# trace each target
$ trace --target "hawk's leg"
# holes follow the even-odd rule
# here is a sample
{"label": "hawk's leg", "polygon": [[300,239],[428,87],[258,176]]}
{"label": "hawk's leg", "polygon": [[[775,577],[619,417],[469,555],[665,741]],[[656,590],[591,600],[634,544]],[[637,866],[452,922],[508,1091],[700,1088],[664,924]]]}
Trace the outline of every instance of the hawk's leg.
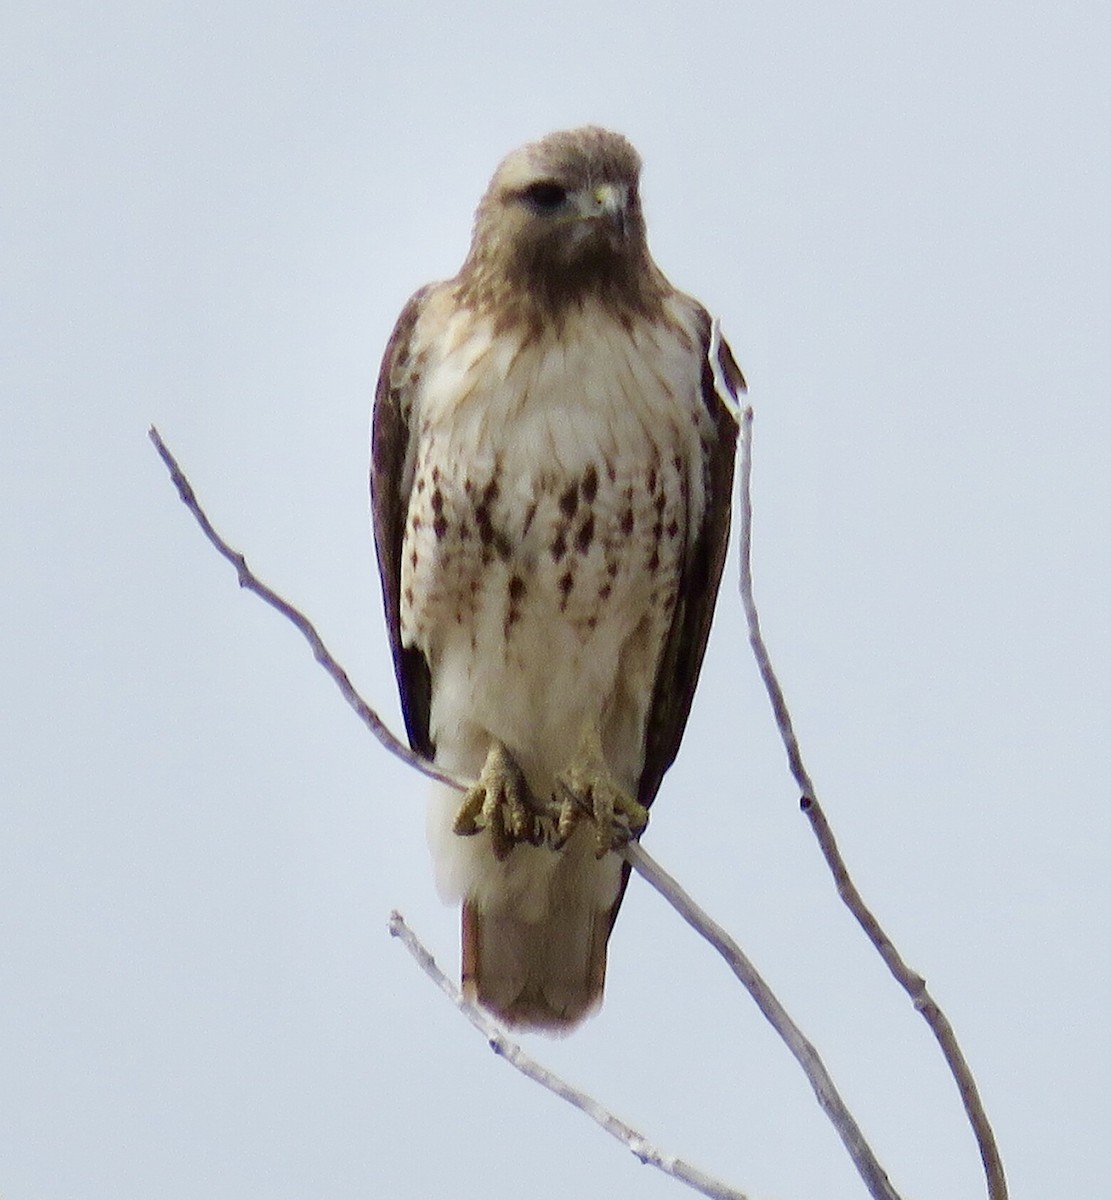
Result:
{"label": "hawk's leg", "polygon": [[589,815],[594,820],[596,853],[599,859],[609,851],[618,849],[643,831],[648,821],[648,811],[618,785],[604,760],[600,739],[596,730],[590,729],[584,736],[578,753],[568,768],[557,777],[559,812],[555,840],[556,847],[565,843],[582,817]]}
{"label": "hawk's leg", "polygon": [[540,819],[522,772],[504,746],[499,741],[493,741],[478,780],[466,793],[453,825],[455,834],[470,836],[489,828],[494,856],[500,861],[506,858],[516,844],[526,842],[537,845],[543,840]]}

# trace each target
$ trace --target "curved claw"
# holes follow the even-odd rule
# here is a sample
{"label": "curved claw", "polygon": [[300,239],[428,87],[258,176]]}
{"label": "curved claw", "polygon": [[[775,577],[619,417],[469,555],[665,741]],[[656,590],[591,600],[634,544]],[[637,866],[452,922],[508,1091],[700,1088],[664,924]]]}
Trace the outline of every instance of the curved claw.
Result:
{"label": "curved claw", "polygon": [[608,769],[599,759],[588,758],[573,764],[558,780],[563,796],[559,809],[555,841],[557,847],[564,844],[584,816],[591,816],[595,825],[595,853],[599,859],[610,851],[619,849],[642,832],[648,821],[648,811],[616,783]]}
{"label": "curved claw", "polygon": [[504,746],[496,742],[491,746],[478,780],[465,794],[453,825],[454,833],[463,836],[472,836],[486,829],[490,830],[493,853],[502,862],[518,843],[528,842],[537,846],[543,839],[542,825],[523,774]]}

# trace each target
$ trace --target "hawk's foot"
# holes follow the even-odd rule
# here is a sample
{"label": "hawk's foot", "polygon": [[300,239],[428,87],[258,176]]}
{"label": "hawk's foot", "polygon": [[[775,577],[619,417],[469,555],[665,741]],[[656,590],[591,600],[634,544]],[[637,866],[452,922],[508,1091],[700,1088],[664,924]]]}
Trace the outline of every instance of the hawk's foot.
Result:
{"label": "hawk's foot", "polygon": [[453,826],[455,834],[470,836],[489,828],[494,856],[500,861],[504,860],[516,845],[524,841],[537,846],[544,839],[540,819],[522,772],[503,745],[495,740],[491,746],[478,780],[465,794]]}
{"label": "hawk's foot", "polygon": [[592,817],[595,827],[595,849],[598,859],[610,851],[619,849],[642,832],[648,821],[648,810],[618,785],[602,759],[599,745],[596,753],[593,743],[584,741],[584,746],[576,760],[557,779],[559,806],[554,843],[557,848],[565,843],[583,816]]}

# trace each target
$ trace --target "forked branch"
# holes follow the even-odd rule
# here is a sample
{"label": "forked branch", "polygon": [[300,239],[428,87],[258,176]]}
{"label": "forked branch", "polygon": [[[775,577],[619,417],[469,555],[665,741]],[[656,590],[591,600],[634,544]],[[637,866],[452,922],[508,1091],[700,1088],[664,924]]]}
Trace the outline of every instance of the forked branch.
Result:
{"label": "forked branch", "polygon": [[[924,982],[906,968],[852,885],[806,774],[781,690],[773,672],[760,632],[751,586],[751,408],[739,415],[742,429],[741,491],[742,593],[753,647],[806,809],[835,876],[841,894],[937,1034],[972,1118],[988,1171],[990,1200],[1007,1200],[993,1139],[969,1072],[945,1018],[926,992]],[[873,1200],[900,1200],[839,1096],[815,1049],[797,1028],[739,947],[638,844],[632,843],[623,852],[633,868],[669,901],[679,914],[721,954],[794,1055],[847,1148]],[[413,751],[395,736],[359,693],[306,616],[256,577],[241,553],[230,547],[209,521],[184,473],[154,427],[148,432],[182,500],[215,550],[235,568],[239,583],[292,622],[309,643],[314,656],[370,731],[386,749],[421,773],[464,791],[469,782],[445,771]],[[645,1142],[643,1137],[588,1096],[571,1087],[529,1058],[475,1006],[461,997],[398,915],[394,913],[390,931],[403,940],[422,967],[485,1035],[494,1049],[516,1067],[592,1117],[639,1157],[708,1196],[727,1200],[745,1200],[743,1195]]]}

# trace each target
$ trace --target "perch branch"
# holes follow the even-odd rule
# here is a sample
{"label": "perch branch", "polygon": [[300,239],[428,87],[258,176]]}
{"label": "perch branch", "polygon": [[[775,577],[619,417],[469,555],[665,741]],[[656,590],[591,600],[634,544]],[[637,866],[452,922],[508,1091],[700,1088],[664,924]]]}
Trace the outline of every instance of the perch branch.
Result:
{"label": "perch branch", "polygon": [[[874,1200],[899,1200],[838,1094],[813,1047],[792,1022],[738,946],[639,845],[631,843],[623,851],[631,865],[675,907],[684,920],[720,952],[787,1045],[809,1079],[821,1106],[837,1129]],[[387,750],[425,775],[464,791],[469,782],[441,769],[407,747],[385,725],[371,706],[360,696],[307,617],[254,575],[242,554],[230,547],[209,521],[185,475],[153,426],[148,434],[163,461],[182,500],[218,553],[235,568],[240,586],[252,592],[294,624],[308,642],[316,659],[337,685],[348,704]],[[746,459],[742,459],[743,498],[747,501],[747,432],[751,419],[751,409],[741,416]],[[751,509],[743,508],[742,543],[747,563],[747,540]],[[738,1197],[740,1193],[724,1190],[705,1194]],[[802,770],[796,743],[795,760]],[[783,715],[787,711],[779,694]]]}
{"label": "perch branch", "polygon": [[333,679],[346,701],[385,749],[422,774],[463,791],[469,785],[457,776],[442,769],[412,750],[391,732],[375,711],[357,692],[344,669],[333,656],[308,618],[254,575],[243,554],[233,549],[216,530],[199,504],[192,486],[156,428],[151,426],[148,435],[167,469],[182,501],[198,523],[205,536],[221,556],[235,568],[240,587],[252,592],[285,617],[299,630],[308,643],[316,660]]}
{"label": "perch branch", "polygon": [[[493,1050],[524,1074],[581,1110],[626,1146],[636,1157],[715,1200],[747,1200],[746,1195],[725,1185],[682,1160],[657,1150],[641,1135],[586,1094],[566,1083],[529,1057],[451,983],[397,912],[390,917],[390,933],[401,939],[419,965],[485,1037]],[[400,741],[352,685],[346,672],[333,656],[308,618],[254,575],[243,554],[233,549],[218,533],[201,506],[187,477],[154,426],[148,434],[170,475],[180,497],[210,543],[235,569],[240,586],[256,595],[293,623],[306,639],[316,659],[338,687],[346,701],[386,750],[427,776],[463,791],[469,786],[468,782],[437,767]]]}
{"label": "perch branch", "polygon": [[786,752],[790,770],[801,792],[800,806],[808,819],[835,882],[838,893],[899,984],[904,989],[934,1035],[954,1079],[978,1145],[986,1177],[989,1200],[1008,1200],[1004,1171],[996,1140],[970,1069],[948,1019],[927,990],[926,981],[906,964],[852,882],[803,760],[786,702],[764,641],[754,596],[751,568],[752,506],[751,502],[752,436],[753,412],[750,407],[742,414],[740,480],[741,529],[740,593],[748,625],[749,639]]}
{"label": "perch branch", "polygon": [[432,955],[406,923],[402,915],[396,911],[390,916],[389,927],[391,935],[400,939],[421,968],[469,1021],[486,1039],[492,1051],[524,1075],[583,1112],[614,1138],[625,1145],[640,1162],[653,1166],[705,1196],[718,1200],[747,1200],[745,1195],[697,1169],[683,1160],[662,1152],[650,1143],[638,1132],[584,1092],[568,1083],[532,1058],[474,1003],[467,999],[439,967]]}
{"label": "perch branch", "polygon": [[639,844],[631,843],[624,849],[625,856],[641,876],[666,899],[683,918],[716,949],[749,993],[761,1012],[786,1044],[810,1082],[820,1105],[832,1122],[874,1200],[898,1200],[898,1196],[851,1114],[843,1102],[816,1049],[793,1021],[741,948]]}

